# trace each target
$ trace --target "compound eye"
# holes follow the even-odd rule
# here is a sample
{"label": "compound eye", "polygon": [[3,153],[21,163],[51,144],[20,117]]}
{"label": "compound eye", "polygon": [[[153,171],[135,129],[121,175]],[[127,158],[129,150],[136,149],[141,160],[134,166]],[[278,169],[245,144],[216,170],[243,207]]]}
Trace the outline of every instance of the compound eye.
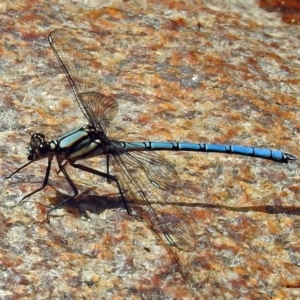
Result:
{"label": "compound eye", "polygon": [[29,147],[27,148],[28,152],[28,160],[34,160],[35,159],[35,155],[34,151],[32,147]]}
{"label": "compound eye", "polygon": [[38,152],[40,157],[44,157],[48,156],[49,150],[50,152],[49,145],[47,143],[43,143],[41,144],[40,144],[38,148]]}

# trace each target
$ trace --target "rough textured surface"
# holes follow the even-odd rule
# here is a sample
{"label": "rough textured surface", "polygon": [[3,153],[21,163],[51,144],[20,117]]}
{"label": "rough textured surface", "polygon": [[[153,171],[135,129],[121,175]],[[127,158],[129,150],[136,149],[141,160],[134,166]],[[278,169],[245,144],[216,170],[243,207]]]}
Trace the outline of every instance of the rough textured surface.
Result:
{"label": "rough textured surface", "polygon": [[259,6],[264,9],[270,12],[275,12],[280,13],[282,21],[286,23],[299,25],[300,23],[300,2],[297,0],[279,1],[281,0],[260,0],[259,2]]}
{"label": "rough textured surface", "polygon": [[[6,176],[26,161],[26,149],[30,133],[43,132],[50,138],[56,138],[65,132],[85,123],[67,83],[47,42],[47,35],[55,28],[67,28],[85,43],[99,65],[104,93],[116,97],[121,110],[109,130],[110,136],[125,140],[168,140],[239,144],[278,148],[300,157],[299,149],[300,35],[299,27],[283,23],[279,14],[266,12],[255,5],[254,1],[150,1],[15,1],[0,4],[1,53],[0,57],[1,79],[0,125],[1,177]],[[69,173],[82,193],[77,201],[54,212],[49,223],[40,223],[45,217],[48,207],[62,201],[71,191],[54,164],[49,187],[31,197],[23,206],[16,206],[23,196],[41,185],[47,161],[36,162],[10,180],[1,182],[0,214],[1,218],[0,235],[0,297],[4,299],[189,299],[294,299],[300,295],[300,252],[299,232],[300,228],[299,163],[285,165],[257,159],[217,154],[161,153],[173,163],[185,184],[185,195],[174,204],[189,217],[196,240],[196,250],[189,253],[172,251],[158,238],[145,221],[127,215],[114,186],[94,176],[68,168]],[[100,157],[88,163],[97,168],[104,167]]]}

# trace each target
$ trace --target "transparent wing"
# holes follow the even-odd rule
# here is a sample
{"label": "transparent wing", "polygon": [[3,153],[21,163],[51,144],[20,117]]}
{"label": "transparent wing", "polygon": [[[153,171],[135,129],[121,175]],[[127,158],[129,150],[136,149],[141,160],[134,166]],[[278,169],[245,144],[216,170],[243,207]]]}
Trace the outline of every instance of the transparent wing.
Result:
{"label": "transparent wing", "polygon": [[96,128],[100,127],[100,131],[106,133],[106,129],[109,125],[110,121],[115,117],[118,111],[118,105],[116,101],[112,97],[108,97],[100,93],[94,92],[88,92],[86,93],[80,93],[78,96],[82,105],[83,106],[79,105],[84,114],[87,118],[89,120],[90,124],[95,126]]}
{"label": "transparent wing", "polygon": [[146,214],[148,220],[154,229],[165,236],[169,243],[184,251],[193,251],[195,248],[195,237],[189,219],[179,211],[179,209],[173,205],[176,201],[174,197],[173,192],[181,186],[180,178],[170,163],[154,152],[125,152],[122,143],[112,142],[114,154],[110,157],[114,171],[117,176],[126,200],[141,201],[139,205]]}
{"label": "transparent wing", "polygon": [[59,29],[51,32],[48,37],[49,43],[63,70],[74,92],[78,104],[83,113],[90,123],[96,127],[100,126],[103,130],[105,132],[109,123],[116,115],[118,111],[118,105],[114,98],[103,95],[100,91],[101,83],[101,79],[95,65],[95,61],[90,54],[85,48],[83,44],[73,35],[68,31],[63,29]]}

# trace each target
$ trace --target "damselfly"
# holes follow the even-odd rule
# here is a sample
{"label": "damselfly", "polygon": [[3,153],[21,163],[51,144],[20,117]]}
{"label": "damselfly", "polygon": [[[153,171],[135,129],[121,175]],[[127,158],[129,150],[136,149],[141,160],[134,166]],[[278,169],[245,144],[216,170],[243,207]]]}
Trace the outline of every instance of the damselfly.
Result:
{"label": "damselfly", "polygon": [[[104,95],[95,83],[101,79],[92,64],[93,60],[89,52],[85,50],[83,44],[67,30],[59,29],[51,32],[48,38],[50,45],[66,76],[73,90],[77,102],[82,112],[88,121],[88,124],[65,135],[58,139],[47,141],[42,133],[32,133],[28,149],[28,162],[6,178],[9,178],[37,160],[48,158],[48,163],[43,183],[40,188],[23,197],[21,201],[43,189],[48,183],[51,166],[54,157],[56,158],[59,168],[73,190],[74,194],[48,211],[47,218],[51,211],[59,207],[77,196],[79,192],[76,186],[66,171],[66,165],[69,164],[73,167],[105,178],[109,181],[115,182],[127,212],[131,215],[131,210],[126,200],[131,196],[141,199],[148,209],[149,220],[163,233],[169,243],[187,251],[193,249],[194,241],[186,217],[178,211],[175,207],[168,209],[168,213],[154,209],[153,202],[164,202],[169,203],[167,197],[162,197],[164,192],[180,188],[181,184],[179,177],[171,164],[155,152],[161,150],[207,152],[218,152],[242,155],[268,159],[278,162],[285,163],[297,159],[293,155],[276,150],[232,145],[200,144],[170,142],[127,142],[119,141],[109,138],[106,134],[109,124],[118,112],[118,104],[114,98]],[[106,171],[102,172],[77,163],[77,161],[93,157],[101,154],[106,160]]]}

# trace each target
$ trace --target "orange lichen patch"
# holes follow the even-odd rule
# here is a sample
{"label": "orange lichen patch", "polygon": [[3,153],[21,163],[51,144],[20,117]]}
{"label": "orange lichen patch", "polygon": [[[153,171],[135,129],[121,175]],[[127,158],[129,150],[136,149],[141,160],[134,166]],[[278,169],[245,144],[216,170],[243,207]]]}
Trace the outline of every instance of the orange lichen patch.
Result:
{"label": "orange lichen patch", "polygon": [[[293,85],[299,85],[300,81],[300,77],[296,78],[281,78],[280,81],[292,84]],[[283,95],[287,97],[293,97],[290,95]]]}
{"label": "orange lichen patch", "polygon": [[179,2],[171,1],[165,0],[167,1],[160,1],[166,4],[166,6],[170,8],[171,9],[177,10],[180,11],[185,11],[187,8],[187,6],[185,2]]}
{"label": "orange lichen patch", "polygon": [[37,226],[35,230],[36,230],[40,237],[44,237],[47,236],[48,232],[49,233],[47,229],[46,229],[41,226]]}
{"label": "orange lichen patch", "polygon": [[74,105],[73,101],[69,101],[71,100],[67,98],[62,98],[64,99],[60,99],[60,105],[63,111],[64,110],[69,109],[74,106]]}
{"label": "orange lichen patch", "polygon": [[206,223],[211,217],[211,213],[210,210],[202,209],[204,210],[192,210],[189,214],[191,218],[197,220],[201,223],[202,221]]}
{"label": "orange lichen patch", "polygon": [[97,254],[97,258],[106,260],[111,261],[114,259],[114,255],[110,248],[110,245],[113,245],[113,241],[110,235],[105,235],[101,242],[102,243],[94,243],[92,246],[92,251]]}
{"label": "orange lichen patch", "polygon": [[259,71],[261,70],[261,68],[258,61],[255,57],[246,57],[245,61],[248,66],[250,66],[256,70]]}
{"label": "orange lichen patch", "polygon": [[282,181],[286,179],[286,175],[283,171],[275,172],[272,170],[266,169],[262,169],[260,173],[262,176],[266,176],[271,180],[274,182]]}
{"label": "orange lichen patch", "polygon": [[[30,29],[24,30],[20,33],[21,37],[26,41],[33,41],[40,40],[42,36],[43,38],[44,36],[44,34],[37,30],[33,30],[31,27]],[[34,14],[33,17],[34,18],[35,18]],[[25,22],[29,22],[31,21],[27,21]]]}
{"label": "orange lichen patch", "polygon": [[[161,42],[155,41],[155,43],[153,43],[149,45],[148,44],[148,49],[152,51],[159,51],[157,50],[162,49],[166,46],[165,45],[162,40]],[[151,32],[148,33],[151,34]]]}
{"label": "orange lichen patch", "polygon": [[[210,100],[211,101],[220,100],[224,98],[224,91],[221,89],[209,89],[204,91],[204,97]],[[207,105],[211,106],[211,103],[209,102],[205,103],[203,103],[202,106],[205,105]]]}
{"label": "orange lichen patch", "polygon": [[224,133],[226,134],[222,136],[222,140],[232,140],[232,138],[237,136],[238,133],[241,128],[241,126],[237,126],[238,123],[237,122],[242,118],[238,118],[238,119],[227,117],[228,124],[231,124],[235,127],[231,128],[228,128]]}
{"label": "orange lichen patch", "polygon": [[240,36],[239,38],[238,36],[231,33],[228,33],[224,35],[224,38],[229,41],[236,41],[240,40]]}
{"label": "orange lichen patch", "polygon": [[282,229],[278,224],[277,220],[273,221],[275,220],[266,220],[264,223],[265,230],[263,230],[269,234],[276,234],[280,233]]}
{"label": "orange lichen patch", "polygon": [[[49,209],[50,208],[46,206],[48,205],[44,205],[44,203],[39,203],[39,202],[35,204],[36,213],[35,211],[35,217],[38,222],[43,222],[48,220],[46,220],[47,216],[47,213]],[[46,200],[48,200],[47,198]],[[43,201],[42,199],[41,201]],[[44,200],[44,197],[43,198]]]}
{"label": "orange lichen patch", "polygon": [[11,268],[9,273],[8,282],[8,283],[16,286],[16,290],[15,288],[14,292],[25,292],[25,287],[31,284],[31,282],[27,277],[23,275],[17,270],[13,268]]}
{"label": "orange lichen patch", "polygon": [[244,178],[248,181],[254,181],[256,179],[255,176],[256,175],[251,172],[251,169],[249,165],[243,165],[241,169],[240,170],[241,172],[239,173],[243,174]]}
{"label": "orange lichen patch", "polygon": [[235,267],[234,269],[237,274],[241,276],[248,276],[249,274],[249,272],[247,270],[246,271],[244,267]]}
{"label": "orange lichen patch", "polygon": [[195,52],[190,51],[184,55],[184,60],[190,64],[199,64],[202,58],[201,57],[199,53],[195,53]]}
{"label": "orange lichen patch", "polygon": [[[218,81],[222,81],[224,83],[230,83],[231,81],[230,77],[227,76],[226,71],[222,70],[220,71],[219,67],[214,64],[206,66],[201,75],[201,79],[202,78],[206,80],[210,80],[217,77]],[[220,88],[220,85],[219,86]]]}
{"label": "orange lichen patch", "polygon": [[[36,17],[35,14],[34,14],[30,12],[31,13],[25,13],[21,15],[20,16],[19,22],[20,21],[26,23],[30,23],[34,21],[35,17]],[[23,37],[24,35],[24,30],[22,33]],[[27,35],[28,37],[28,32]],[[31,27],[30,29],[32,29]]]}
{"label": "orange lichen patch", "polygon": [[180,82],[171,81],[170,83],[169,81],[168,87],[170,88],[169,91],[169,95],[170,93],[170,89],[173,89],[173,91],[178,91],[177,93],[179,94],[181,90],[180,88],[181,86]]}
{"label": "orange lichen patch", "polygon": [[287,218],[283,219],[280,223],[280,224],[282,228],[292,230],[294,227],[295,229],[295,223],[293,219],[289,218]]}
{"label": "orange lichen patch", "polygon": [[182,53],[174,51],[173,51],[172,55],[170,59],[170,65],[173,66],[178,66],[182,65],[183,56]]}
{"label": "orange lichen patch", "polygon": [[256,57],[262,59],[267,62],[278,63],[282,63],[283,61],[282,57],[279,56],[276,52],[272,51],[256,51]]}
{"label": "orange lichen patch", "polygon": [[161,104],[157,105],[156,110],[157,113],[162,113],[166,112],[170,113],[176,111],[176,107],[171,103],[169,102],[165,102],[163,103],[159,103]]}
{"label": "orange lichen patch", "polygon": [[[106,19],[102,16],[98,18],[100,19],[95,19],[95,23],[91,24],[91,29],[96,32],[99,32],[99,34],[103,33],[101,31],[102,29],[105,33],[106,29],[108,32],[112,27],[112,23],[110,19]],[[105,36],[104,34],[104,38],[108,38]],[[110,36],[109,34],[108,39]],[[105,13],[102,14],[105,15]]]}
{"label": "orange lichen patch", "polygon": [[197,256],[194,261],[194,265],[198,268],[202,270],[209,270],[213,269],[213,263],[215,260],[215,255],[216,254],[212,253],[211,249],[205,249],[205,255],[201,254],[197,255]]}
{"label": "orange lichen patch", "polygon": [[94,283],[99,282],[99,280],[102,278],[97,274],[93,274],[91,277],[91,279]]}
{"label": "orange lichen patch", "polygon": [[153,117],[148,114],[139,114],[138,119],[137,117],[137,122],[140,124],[146,124],[150,123],[151,120],[152,122]]}
{"label": "orange lichen patch", "polygon": [[176,19],[174,19],[169,21],[169,23],[165,28],[170,30],[174,30],[176,31],[181,29],[179,28],[186,27],[187,24],[185,20],[186,19],[180,18]]}
{"label": "orange lichen patch", "polygon": [[[234,254],[237,254],[240,250],[237,244],[230,239],[229,239],[226,237],[222,237],[214,242],[213,246],[214,248],[217,252],[220,251],[224,250],[229,251]],[[232,229],[232,231],[230,234],[235,232],[240,233],[238,232],[242,231],[240,227],[238,227],[242,224],[238,223],[237,226],[231,225],[230,224],[230,228],[225,228],[231,231]]]}
{"label": "orange lichen patch", "polygon": [[22,263],[23,265],[23,259],[19,257],[20,258],[13,256],[15,255],[9,256],[5,256],[3,254],[1,258],[0,256],[0,262],[2,266],[8,268],[12,268],[20,266]]}
{"label": "orange lichen patch", "polygon": [[175,293],[174,296],[175,298],[173,299],[196,299],[192,293],[186,288],[177,288]]}
{"label": "orange lichen patch", "polygon": [[295,25],[300,24],[300,5],[299,1],[295,0],[288,0],[284,1],[278,0],[262,0],[264,1],[259,1],[259,6],[267,11],[272,12],[280,12],[282,15],[282,20],[283,22]]}
{"label": "orange lichen patch", "polygon": [[64,261],[68,261],[72,260],[71,261],[76,259],[80,259],[81,257],[81,255],[74,253],[61,253],[59,256],[59,258],[60,260],[66,262]]}
{"label": "orange lichen patch", "polygon": [[[299,100],[295,97],[291,95],[281,94],[278,93],[274,94],[274,99],[276,99],[276,104],[281,105],[297,105],[297,104]],[[289,83],[294,84],[300,84],[300,79],[296,80],[298,81],[293,82],[289,82]],[[291,114],[295,112],[292,109],[290,112]],[[292,115],[289,116],[292,117]],[[289,81],[288,79],[287,81]]]}
{"label": "orange lichen patch", "polygon": [[[183,121],[180,126],[182,128],[185,130],[187,130],[187,131],[193,127],[194,123],[192,120],[188,120],[187,119],[183,120]],[[191,140],[193,140],[192,138]]]}
{"label": "orange lichen patch", "polygon": [[[225,62],[226,64],[225,58],[221,56],[217,53],[209,53],[205,55],[205,64],[210,66],[211,65],[216,66],[214,67],[218,68],[218,66],[224,66]],[[219,69],[218,69],[220,73],[220,69],[222,71],[223,68]]]}
{"label": "orange lichen patch", "polygon": [[289,189],[294,192],[298,194],[300,189],[300,186],[298,185],[292,185],[294,186],[290,186]]}
{"label": "orange lichen patch", "polygon": [[294,288],[299,289],[300,287],[300,276],[297,274],[291,274],[290,276],[286,276],[283,278],[281,278],[281,285],[286,288]]}
{"label": "orange lichen patch", "polygon": [[160,74],[154,73],[156,74],[151,74],[153,75],[149,78],[151,78],[151,82],[153,86],[154,86],[158,89],[162,88],[161,87],[160,85],[165,85],[166,83],[166,81],[162,78]]}
{"label": "orange lichen patch", "polygon": [[92,10],[90,10],[88,14],[88,15],[91,19],[96,20],[100,18],[103,14],[104,14],[106,13],[102,10],[94,9]]}
{"label": "orange lichen patch", "polygon": [[123,10],[111,7],[106,7],[105,9],[105,13],[106,15],[110,15],[112,17],[116,19],[120,19],[118,20],[124,19],[124,18],[126,15]]}
{"label": "orange lichen patch", "polygon": [[111,7],[105,7],[105,8],[98,10],[100,9],[93,9],[88,12],[88,17],[89,15],[90,19],[96,20],[103,16],[105,16],[105,18],[109,18],[109,17],[120,20],[123,19],[124,19],[125,15],[123,11],[119,9]]}
{"label": "orange lichen patch", "polygon": [[259,234],[259,232],[260,228],[256,226],[253,222],[252,218],[247,218],[249,217],[243,215],[236,219],[237,221],[234,225],[230,226],[230,230],[232,229],[240,234],[244,235],[243,236],[243,238],[251,239]]}

